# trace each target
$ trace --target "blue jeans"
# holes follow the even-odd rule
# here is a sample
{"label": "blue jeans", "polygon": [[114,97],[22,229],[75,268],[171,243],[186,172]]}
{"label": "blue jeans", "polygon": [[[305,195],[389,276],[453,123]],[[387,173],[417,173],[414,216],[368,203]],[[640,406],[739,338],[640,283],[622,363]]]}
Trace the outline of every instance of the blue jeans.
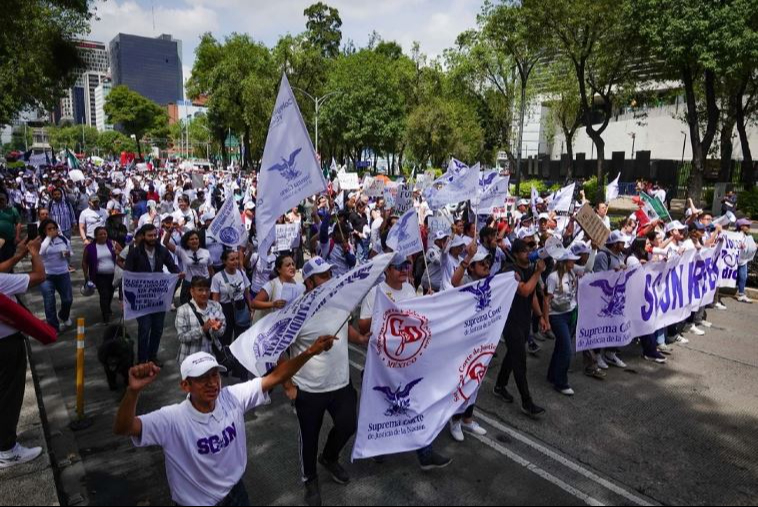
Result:
{"label": "blue jeans", "polygon": [[[69,320],[73,301],[73,290],[69,273],[61,275],[47,275],[46,280],[40,285],[40,291],[43,297],[45,310],[46,320],[48,324],[56,329],[60,328],[60,321],[65,321]],[[60,295],[61,301],[61,309],[58,314],[55,295],[56,291]]]}
{"label": "blue jeans", "polygon": [[568,375],[573,356],[573,348],[572,343],[576,330],[576,323],[574,319],[574,312],[564,313],[566,314],[550,315],[550,323],[556,338],[554,350],[548,372],[548,381],[555,386],[555,388],[561,390],[569,388]]}
{"label": "blue jeans", "polygon": [[155,313],[138,318],[138,336],[139,340],[138,347],[138,363],[144,363],[156,359],[160,345],[163,332],[166,313]]}
{"label": "blue jeans", "polygon": [[744,295],[745,293],[748,277],[748,266],[747,264],[743,266],[739,266],[738,271],[738,280],[737,278],[738,286],[738,295]]}

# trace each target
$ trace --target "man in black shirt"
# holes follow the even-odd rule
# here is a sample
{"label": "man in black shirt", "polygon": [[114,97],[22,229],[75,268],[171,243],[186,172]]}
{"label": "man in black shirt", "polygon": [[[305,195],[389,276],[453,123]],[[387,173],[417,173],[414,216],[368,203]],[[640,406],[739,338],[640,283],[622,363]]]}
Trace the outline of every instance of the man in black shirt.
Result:
{"label": "man in black shirt", "polygon": [[536,264],[531,263],[529,259],[530,250],[527,244],[521,240],[517,240],[513,243],[511,251],[515,260],[515,264],[506,265],[505,272],[515,271],[519,285],[505,327],[505,338],[507,349],[507,353],[502,365],[494,390],[495,394],[511,404],[514,400],[513,396],[505,389],[512,371],[522,400],[522,411],[531,418],[536,418],[544,414],[545,410],[534,403],[529,391],[526,373],[526,346],[532,320],[532,312],[542,314],[536,296],[541,275],[547,269],[544,261],[538,260]]}

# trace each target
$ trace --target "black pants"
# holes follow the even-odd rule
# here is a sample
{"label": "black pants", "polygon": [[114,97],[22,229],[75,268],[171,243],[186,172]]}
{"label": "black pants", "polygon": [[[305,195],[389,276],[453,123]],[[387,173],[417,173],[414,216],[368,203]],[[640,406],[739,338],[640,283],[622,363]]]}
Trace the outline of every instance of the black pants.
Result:
{"label": "black pants", "polygon": [[17,334],[9,337],[0,339],[0,386],[0,452],[12,450],[18,441],[16,432],[24,397],[26,380],[27,364],[25,341],[21,334]]}
{"label": "black pants", "polygon": [[235,303],[226,303],[221,305],[226,321],[226,329],[225,333],[220,340],[223,345],[230,346],[234,341],[238,337],[248,330],[236,325],[235,310]]}
{"label": "black pants", "polygon": [[300,428],[300,448],[302,472],[304,479],[309,480],[317,478],[317,462],[319,437],[325,413],[328,412],[332,418],[334,426],[329,434],[323,452],[324,459],[329,462],[337,461],[342,450],[357,430],[357,393],[351,384],[340,390],[326,393],[309,393],[299,389],[296,400],[296,407]]}
{"label": "black pants", "polygon": [[511,325],[510,322],[506,324],[505,331],[505,339],[507,348],[507,352],[499,373],[497,380],[497,385],[501,387],[506,387],[511,374],[513,373],[523,404],[531,403],[531,398],[528,386],[527,375],[527,367],[526,344],[529,334],[529,321],[521,325]]}
{"label": "black pants", "polygon": [[95,278],[95,284],[99,295],[101,314],[104,321],[108,321],[112,315],[112,311],[111,306],[115,291],[113,286],[114,280],[114,274],[98,274]]}

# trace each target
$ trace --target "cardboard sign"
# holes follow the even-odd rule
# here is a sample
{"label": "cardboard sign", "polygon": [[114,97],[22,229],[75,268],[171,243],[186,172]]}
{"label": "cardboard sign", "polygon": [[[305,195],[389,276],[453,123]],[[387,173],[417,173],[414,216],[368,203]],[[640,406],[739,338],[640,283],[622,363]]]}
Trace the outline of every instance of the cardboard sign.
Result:
{"label": "cardboard sign", "polygon": [[415,189],[421,191],[425,190],[431,186],[434,180],[432,175],[424,174],[416,176]]}
{"label": "cardboard sign", "polygon": [[434,216],[428,218],[429,234],[430,238],[434,238],[438,231],[443,231],[448,234],[452,234],[453,218],[448,214],[439,213]]}
{"label": "cardboard sign", "polygon": [[293,250],[299,246],[300,242],[300,223],[293,223],[295,224],[276,225],[276,248],[277,252],[280,252]]}
{"label": "cardboard sign", "polygon": [[404,215],[408,211],[414,207],[413,196],[413,191],[406,185],[401,185],[398,190],[395,199],[395,204],[394,208],[396,213],[400,215]]}
{"label": "cardboard sign", "polygon": [[363,193],[369,197],[375,198],[384,197],[385,182],[383,180],[375,179],[371,177],[367,177],[364,182],[364,191]]}
{"label": "cardboard sign", "polygon": [[360,184],[359,179],[357,173],[351,173],[343,171],[338,174],[339,185],[341,190],[356,190],[360,188]]}
{"label": "cardboard sign", "polygon": [[605,225],[600,217],[596,213],[590,204],[586,203],[580,210],[575,219],[585,232],[598,246],[604,246],[609,237],[611,232]]}

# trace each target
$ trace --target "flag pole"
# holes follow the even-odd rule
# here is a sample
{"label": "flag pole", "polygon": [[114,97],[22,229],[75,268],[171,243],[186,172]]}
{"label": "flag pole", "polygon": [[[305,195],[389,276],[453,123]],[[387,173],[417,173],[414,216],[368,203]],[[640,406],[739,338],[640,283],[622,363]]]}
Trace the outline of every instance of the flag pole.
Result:
{"label": "flag pole", "polygon": [[[431,278],[428,263],[426,256],[426,251],[422,251],[421,253],[424,260],[425,267],[428,280],[429,284],[429,290],[433,292],[433,290]],[[419,220],[419,231],[420,237],[422,237],[421,224]],[[429,237],[428,237],[427,241],[432,240],[434,239]],[[423,239],[422,241],[422,247],[423,245]]]}

